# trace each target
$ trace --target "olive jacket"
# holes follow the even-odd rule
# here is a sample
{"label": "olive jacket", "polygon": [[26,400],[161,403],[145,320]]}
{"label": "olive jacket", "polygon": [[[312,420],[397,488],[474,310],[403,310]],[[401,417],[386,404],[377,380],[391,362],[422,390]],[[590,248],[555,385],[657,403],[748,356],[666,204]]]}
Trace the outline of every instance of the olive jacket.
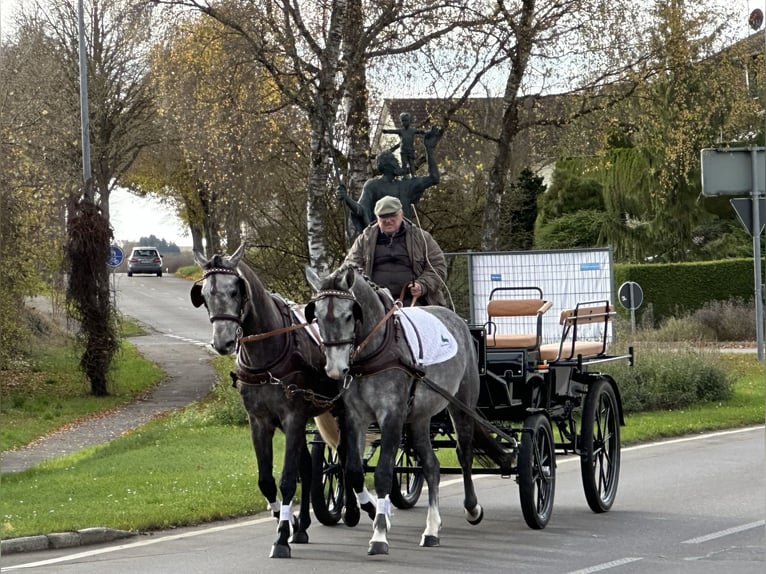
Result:
{"label": "olive jacket", "polygon": [[[422,298],[430,305],[448,306],[445,295],[447,271],[446,259],[442,250],[430,234],[405,219],[403,223],[405,230],[405,241],[408,254],[413,267],[413,273],[416,279],[423,287],[424,292]],[[372,276],[374,260],[375,247],[380,230],[378,224],[374,222],[365,228],[355,240],[346,257],[344,263],[353,265],[364,271],[368,276]],[[395,298],[399,297],[400,293],[391,293]]]}

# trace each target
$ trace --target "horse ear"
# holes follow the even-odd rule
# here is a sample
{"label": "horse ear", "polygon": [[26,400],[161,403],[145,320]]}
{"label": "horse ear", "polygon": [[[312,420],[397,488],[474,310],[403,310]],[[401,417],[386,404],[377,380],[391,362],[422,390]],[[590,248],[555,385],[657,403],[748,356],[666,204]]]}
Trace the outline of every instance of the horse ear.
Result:
{"label": "horse ear", "polygon": [[308,323],[313,323],[315,319],[315,302],[312,301],[305,306],[304,311],[304,315]]}
{"label": "horse ear", "polygon": [[202,295],[202,286],[196,282],[191,289],[190,295],[191,301],[194,307],[198,308],[205,303],[204,297]]}
{"label": "horse ear", "polygon": [[208,264],[208,260],[199,252],[195,250],[194,249],[193,253],[195,261],[201,268],[203,268]]}
{"label": "horse ear", "polygon": [[351,289],[354,283],[356,272],[356,268],[350,265],[346,270],[344,278],[345,286],[346,289]]}
{"label": "horse ear", "polygon": [[313,290],[317,292],[320,291],[321,278],[315,270],[311,266],[306,265],[304,269],[305,274],[306,278]]}
{"label": "horse ear", "polygon": [[236,267],[244,254],[245,250],[245,243],[241,243],[237,249],[232,255],[228,257],[233,267]]}

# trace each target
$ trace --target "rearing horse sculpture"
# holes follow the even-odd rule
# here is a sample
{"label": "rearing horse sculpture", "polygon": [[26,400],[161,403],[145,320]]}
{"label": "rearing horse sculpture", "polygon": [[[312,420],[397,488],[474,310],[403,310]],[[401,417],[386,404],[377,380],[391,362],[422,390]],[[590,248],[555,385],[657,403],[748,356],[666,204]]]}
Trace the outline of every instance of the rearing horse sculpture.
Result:
{"label": "rearing horse sculpture", "polygon": [[[324,357],[317,341],[313,339],[306,324],[293,319],[291,307],[284,299],[267,291],[253,270],[242,261],[245,245],[241,245],[232,256],[215,255],[209,260],[195,250],[195,260],[203,271],[203,279],[192,287],[191,300],[195,307],[206,306],[213,329],[212,347],[221,355],[236,353],[236,366],[232,376],[233,384],[239,391],[247,414],[258,467],[258,485],[278,521],[277,534],[270,553],[271,558],[288,558],[292,555],[289,543],[308,543],[312,466],[306,440],[306,424],[311,417],[317,417],[318,426],[327,443],[337,447],[337,436],[328,435],[324,431],[337,428],[330,410],[338,390],[337,383],[326,376],[323,369]],[[285,436],[285,458],[280,482],[281,504],[277,502],[277,488],[273,473],[273,439],[276,428],[281,428]],[[302,486],[300,511],[297,518],[293,516],[292,503],[299,474]]]}

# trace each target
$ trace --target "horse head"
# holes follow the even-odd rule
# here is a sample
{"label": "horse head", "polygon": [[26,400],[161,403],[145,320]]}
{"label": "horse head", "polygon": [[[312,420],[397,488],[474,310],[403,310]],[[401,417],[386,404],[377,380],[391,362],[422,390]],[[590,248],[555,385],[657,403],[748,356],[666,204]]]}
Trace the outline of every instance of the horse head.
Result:
{"label": "horse head", "polygon": [[355,346],[359,326],[364,318],[363,311],[355,293],[355,286],[365,282],[356,280],[360,277],[354,267],[342,267],[322,280],[311,268],[306,268],[306,276],[316,294],[305,308],[306,321],[312,322],[316,319],[325,351],[326,360],[325,371],[330,378],[342,380],[350,370],[351,356]]}
{"label": "horse head", "polygon": [[250,298],[247,285],[237,268],[245,249],[243,244],[230,256],[215,255],[208,260],[195,249],[194,254],[195,261],[203,271],[203,279],[195,283],[190,294],[192,303],[196,308],[204,304],[208,312],[210,321],[213,325],[213,337],[210,345],[221,355],[231,354],[236,351],[238,341],[242,334],[242,324]]}

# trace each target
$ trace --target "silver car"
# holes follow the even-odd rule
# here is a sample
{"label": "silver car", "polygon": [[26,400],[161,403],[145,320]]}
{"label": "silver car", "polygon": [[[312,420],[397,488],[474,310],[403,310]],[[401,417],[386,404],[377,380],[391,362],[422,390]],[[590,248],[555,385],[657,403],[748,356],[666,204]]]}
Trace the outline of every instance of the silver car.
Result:
{"label": "silver car", "polygon": [[148,246],[138,246],[133,248],[129,258],[128,257],[127,274],[129,278],[135,273],[150,274],[156,274],[158,278],[162,276],[162,258],[157,248]]}

